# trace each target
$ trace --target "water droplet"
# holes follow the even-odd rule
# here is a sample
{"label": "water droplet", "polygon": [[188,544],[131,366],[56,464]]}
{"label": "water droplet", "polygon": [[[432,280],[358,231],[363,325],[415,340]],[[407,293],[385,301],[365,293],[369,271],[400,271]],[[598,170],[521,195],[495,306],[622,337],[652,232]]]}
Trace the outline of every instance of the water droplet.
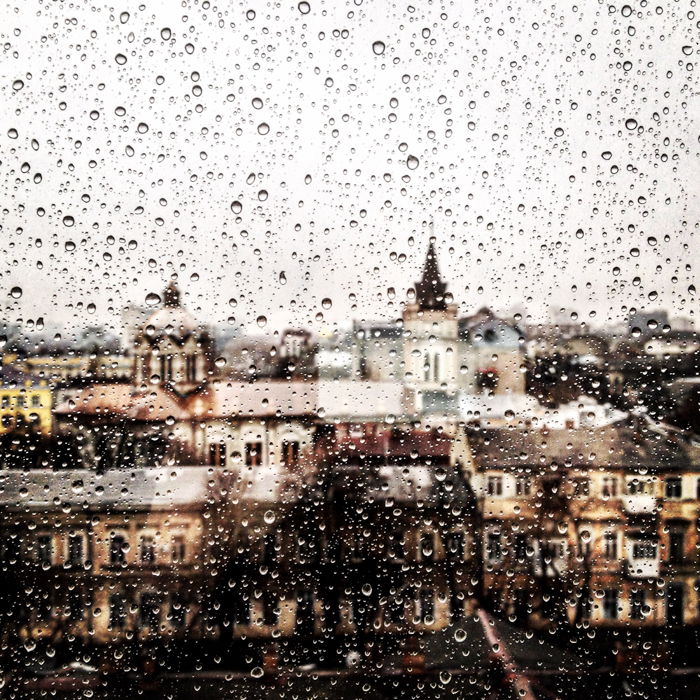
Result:
{"label": "water droplet", "polygon": [[557,127],[554,132],[554,134],[556,137],[560,137],[564,135],[564,131],[563,128],[559,127]]}
{"label": "water droplet", "polygon": [[281,271],[279,275],[279,281],[281,285],[285,285],[287,281],[286,275],[284,271]]}
{"label": "water droplet", "polygon": [[264,522],[268,524],[271,524],[275,522],[276,516],[273,510],[267,510],[264,514]]}
{"label": "water droplet", "polygon": [[267,324],[267,320],[266,316],[262,315],[259,315],[256,321],[259,327],[263,327]]}
{"label": "water droplet", "polygon": [[327,310],[331,308],[332,306],[332,300],[329,298],[324,298],[322,301],[322,307]]}
{"label": "water droplet", "polygon": [[118,53],[115,56],[115,60],[118,65],[122,65],[126,64],[127,60],[127,58],[124,54]]}
{"label": "water droplet", "polygon": [[100,112],[96,110],[92,110],[89,114],[90,119],[94,121],[98,120],[100,116]]}
{"label": "water droplet", "polygon": [[137,127],[137,131],[142,134],[147,133],[149,129],[149,127],[146,123],[142,122],[140,122]]}
{"label": "water droplet", "polygon": [[18,299],[22,297],[23,291],[21,287],[17,286],[14,286],[10,291],[10,296],[16,299]]}
{"label": "water droplet", "polygon": [[221,368],[224,367],[227,363],[226,359],[223,357],[219,357],[217,358],[216,358],[214,363],[217,368]]}
{"label": "water droplet", "polygon": [[460,628],[455,631],[454,636],[455,640],[460,643],[464,642],[466,640],[467,636],[466,631]]}
{"label": "water droplet", "polygon": [[378,41],[373,42],[372,47],[373,51],[375,55],[382,55],[384,52],[386,47],[384,42],[378,40]]}
{"label": "water droplet", "polygon": [[267,123],[263,122],[258,125],[257,129],[258,133],[262,135],[266,135],[269,133],[270,129],[269,125]]}
{"label": "water droplet", "polygon": [[172,35],[171,29],[167,27],[163,27],[160,31],[161,38],[166,41],[170,40],[170,39]]}
{"label": "water droplet", "polygon": [[311,8],[309,3],[304,1],[303,1],[298,4],[298,9],[300,13],[305,15],[309,13]]}
{"label": "water droplet", "polygon": [[638,127],[638,122],[633,118],[629,118],[625,121],[625,125],[628,130],[634,130]]}
{"label": "water droplet", "polygon": [[66,227],[70,227],[74,226],[75,222],[74,217],[70,215],[67,215],[63,217],[62,222]]}
{"label": "water droplet", "polygon": [[254,97],[252,100],[252,106],[256,109],[261,109],[263,106],[263,101],[262,99],[258,97]]}
{"label": "water droplet", "polygon": [[21,79],[17,79],[12,83],[12,87],[15,91],[19,91],[20,90],[24,87],[24,83]]}
{"label": "water droplet", "polygon": [[610,160],[612,156],[612,153],[609,151],[604,151],[603,153],[602,151],[601,157],[605,160]]}
{"label": "water droplet", "polygon": [[256,14],[254,10],[250,9],[246,12],[246,18],[250,21],[254,20],[256,16]]}
{"label": "water droplet", "polygon": [[129,13],[125,11],[123,11],[120,15],[120,22],[123,24],[127,23],[130,17]]}
{"label": "water droplet", "polygon": [[157,294],[152,292],[148,294],[145,299],[146,306],[155,306],[161,303],[161,297]]}
{"label": "water droplet", "polygon": [[10,128],[7,133],[9,138],[12,139],[17,139],[18,137],[18,131],[14,128]]}
{"label": "water droplet", "polygon": [[419,164],[419,160],[416,156],[410,155],[409,155],[406,162],[407,167],[411,170],[415,170],[418,166]]}
{"label": "water droplet", "polygon": [[254,678],[261,678],[264,674],[263,668],[259,666],[255,667],[251,670],[250,675]]}
{"label": "water droplet", "polygon": [[372,586],[368,583],[367,583],[362,586],[361,590],[362,594],[366,596],[370,596],[372,592]]}
{"label": "water droplet", "polygon": [[268,197],[268,192],[264,189],[263,189],[258,192],[258,197],[259,201],[266,201]]}
{"label": "water droplet", "polygon": [[231,209],[234,214],[240,214],[242,210],[242,205],[240,201],[236,200],[236,201],[232,202],[230,206]]}
{"label": "water droplet", "polygon": [[682,51],[684,55],[688,56],[692,55],[693,51],[692,46],[688,45],[685,45],[682,47]]}
{"label": "water droplet", "polygon": [[71,252],[75,251],[76,247],[76,246],[75,242],[71,241],[66,241],[64,245],[64,247],[67,252]]}

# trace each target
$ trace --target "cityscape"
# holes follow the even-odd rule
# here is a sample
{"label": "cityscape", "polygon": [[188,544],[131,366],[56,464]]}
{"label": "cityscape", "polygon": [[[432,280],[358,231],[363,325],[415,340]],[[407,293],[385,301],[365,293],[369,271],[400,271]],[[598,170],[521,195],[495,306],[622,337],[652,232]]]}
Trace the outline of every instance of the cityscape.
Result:
{"label": "cityscape", "polygon": [[700,338],[697,263],[700,228],[700,56],[697,0],[600,2],[457,0],[145,0],[117,3],[68,0],[7,0],[0,13],[0,700],[697,700],[700,696]]}
{"label": "cityscape", "polygon": [[361,686],[383,698],[414,693],[426,686],[439,695],[459,688],[460,697],[576,697],[597,683],[603,693],[691,682],[700,616],[700,442],[698,424],[700,342],[690,320],[673,322],[661,311],[630,316],[628,329],[595,332],[579,322],[528,326],[484,308],[462,317],[439,267],[440,243],[432,237],[398,320],[354,324],[346,333],[317,337],[305,328],[287,328],[268,337],[243,335],[223,340],[188,312],[185,291],[174,276],[147,309],[126,309],[126,337],[116,339],[97,327],[76,336],[76,343],[51,348],[14,328],[4,337],[0,496],[3,508],[3,634],[8,697],[60,688],[119,688],[171,698],[209,682],[211,697],[265,696],[313,678],[317,690],[353,698]]}

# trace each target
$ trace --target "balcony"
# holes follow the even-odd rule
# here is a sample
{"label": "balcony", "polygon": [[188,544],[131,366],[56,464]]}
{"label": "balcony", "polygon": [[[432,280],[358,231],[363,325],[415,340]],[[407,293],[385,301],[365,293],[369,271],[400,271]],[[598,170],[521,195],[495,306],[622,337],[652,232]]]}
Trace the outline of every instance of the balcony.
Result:
{"label": "balcony", "polygon": [[658,512],[658,500],[654,495],[639,494],[634,495],[627,495],[623,496],[622,501],[623,508],[626,513],[634,515],[656,515]]}

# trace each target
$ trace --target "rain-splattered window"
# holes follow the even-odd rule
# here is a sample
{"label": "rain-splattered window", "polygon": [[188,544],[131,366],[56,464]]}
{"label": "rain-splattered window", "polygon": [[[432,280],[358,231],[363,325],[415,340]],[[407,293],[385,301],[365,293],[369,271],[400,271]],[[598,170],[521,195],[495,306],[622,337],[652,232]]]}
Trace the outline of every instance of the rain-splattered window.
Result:
{"label": "rain-splattered window", "polygon": [[301,0],[237,3],[197,0],[110,3],[27,0],[1,8],[0,215],[0,511],[0,696],[11,698],[463,698],[467,699],[699,698],[697,639],[700,628],[700,363],[696,270],[699,221],[698,16],[695,0],[608,2]]}

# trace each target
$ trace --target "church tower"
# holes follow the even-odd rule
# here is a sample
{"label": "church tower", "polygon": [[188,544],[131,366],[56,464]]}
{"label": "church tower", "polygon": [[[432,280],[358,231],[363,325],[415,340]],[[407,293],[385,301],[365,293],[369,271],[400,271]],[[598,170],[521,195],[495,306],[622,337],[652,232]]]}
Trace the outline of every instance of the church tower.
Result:
{"label": "church tower", "polygon": [[415,284],[415,301],[406,304],[403,314],[404,330],[406,334],[404,352],[405,381],[407,385],[423,390],[456,390],[457,384],[459,355],[458,348],[458,338],[457,305],[453,303],[447,291],[447,285],[441,278],[435,246],[435,238],[431,237],[420,281]]}
{"label": "church tower", "polygon": [[134,380],[137,386],[149,385],[153,380],[181,395],[186,395],[195,389],[208,378],[211,362],[212,343],[209,334],[197,324],[193,316],[181,305],[180,292],[175,281],[171,281],[163,292],[163,305],[153,312],[137,334],[134,347]]}

